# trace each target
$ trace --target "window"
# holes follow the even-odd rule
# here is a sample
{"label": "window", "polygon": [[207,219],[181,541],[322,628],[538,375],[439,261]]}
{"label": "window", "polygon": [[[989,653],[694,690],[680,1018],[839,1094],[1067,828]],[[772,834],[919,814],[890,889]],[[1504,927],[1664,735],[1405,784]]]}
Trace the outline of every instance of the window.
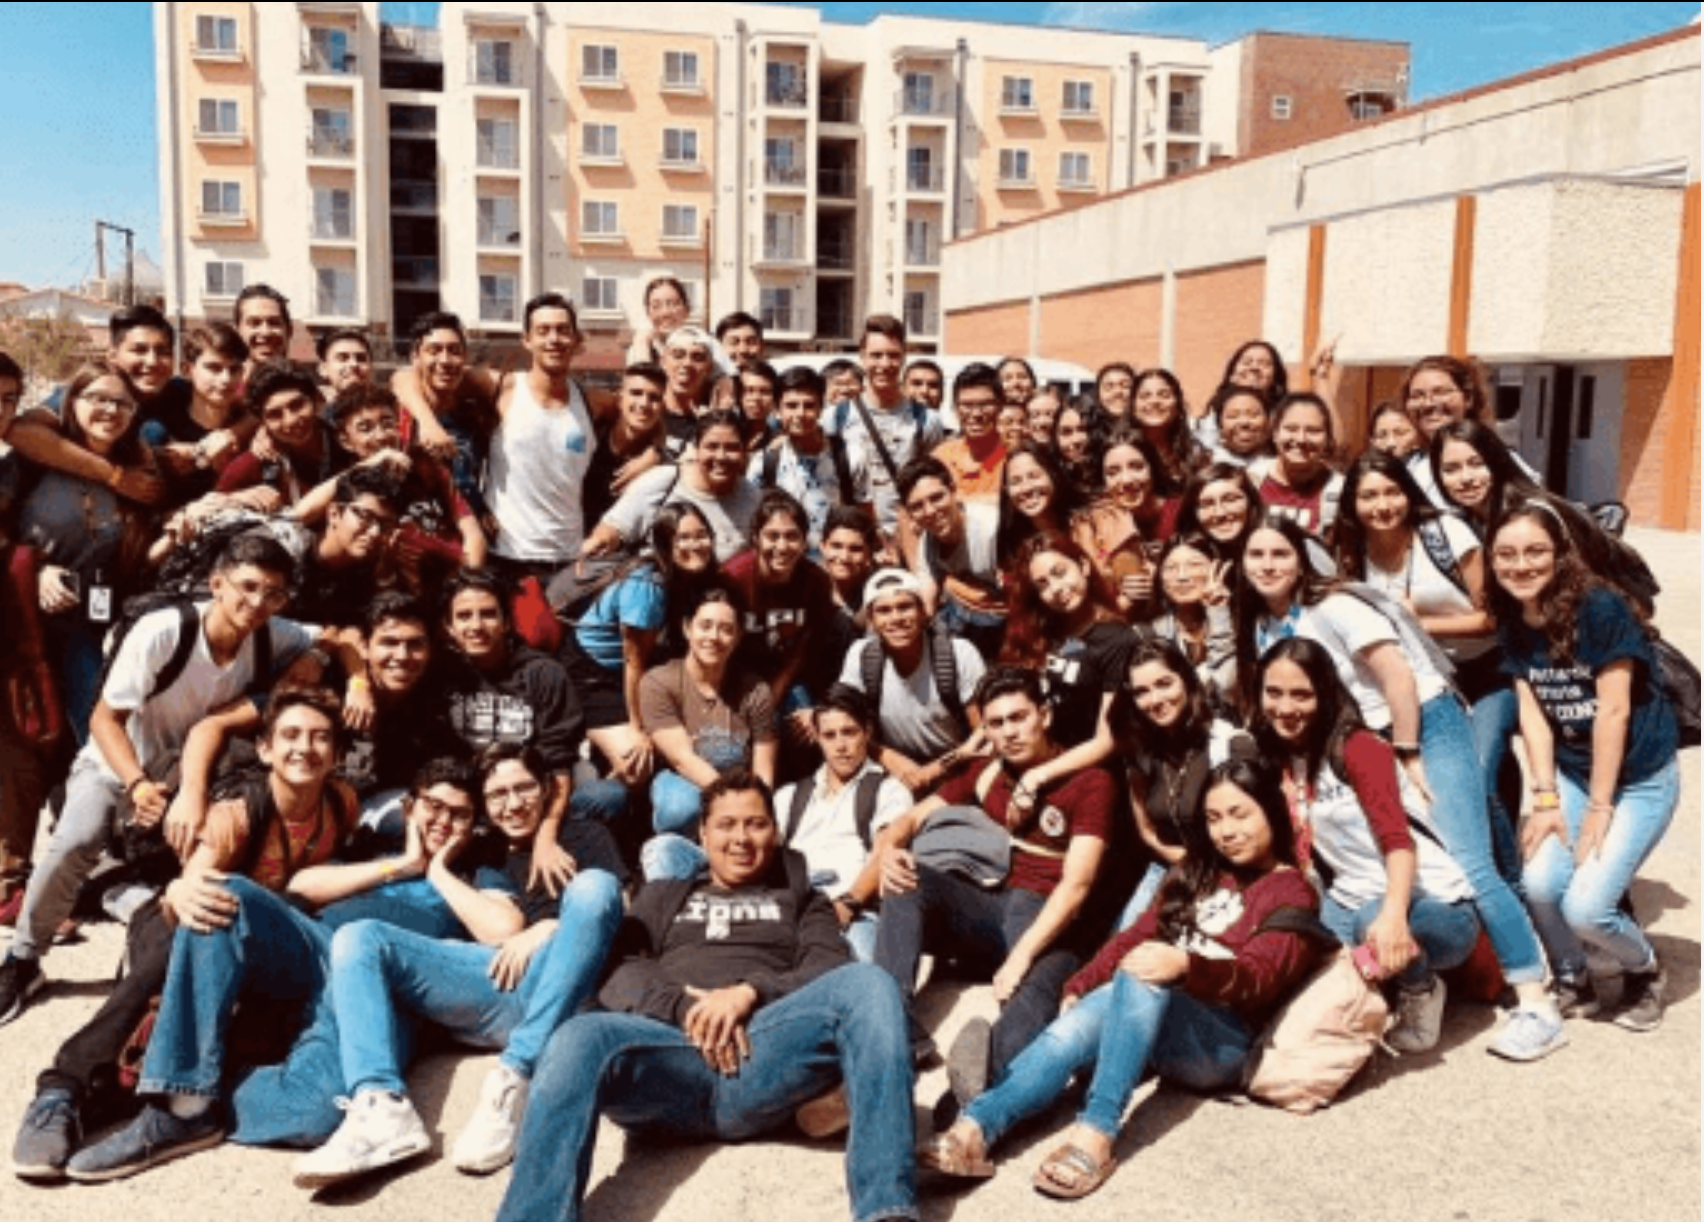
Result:
{"label": "window", "polygon": [[237,24],[234,18],[201,15],[196,18],[196,51],[222,55],[238,55],[237,34]]}
{"label": "window", "polygon": [[311,111],[310,155],[325,158],[346,158],[353,155],[352,115],[349,111],[315,107]]}
{"label": "window", "polygon": [[481,196],[476,200],[477,220],[477,245],[488,247],[519,246],[521,238],[518,211],[518,200],[511,196]]}
{"label": "window", "polygon": [[1347,100],[1351,116],[1355,121],[1368,121],[1380,118],[1394,110],[1394,102],[1387,94],[1354,94]]}
{"label": "window", "polygon": [[1271,101],[1271,118],[1275,120],[1286,121],[1291,118],[1293,109],[1292,98],[1288,95],[1275,95]]}
{"label": "window", "polygon": [[1059,180],[1061,187],[1074,188],[1092,187],[1092,160],[1089,154],[1081,152],[1063,152],[1060,157]]}
{"label": "window", "polygon": [[233,181],[206,180],[201,183],[201,215],[206,219],[243,220],[243,210],[241,184]]}
{"label": "window", "polygon": [[308,40],[303,65],[304,69],[315,73],[346,74],[354,71],[354,59],[349,53],[349,32],[343,28],[311,27],[307,30]]}
{"label": "window", "polygon": [[671,205],[664,205],[662,238],[665,243],[696,244],[699,238],[699,217],[697,205]]}
{"label": "window", "polygon": [[941,185],[940,177],[934,166],[934,154],[931,148],[923,146],[909,147],[906,154],[907,171],[907,186],[909,190],[927,192],[940,190]]}
{"label": "window", "polygon": [[696,130],[668,128],[664,130],[663,162],[667,165],[678,166],[697,166],[699,161],[698,152],[698,134]]}
{"label": "window", "polygon": [[925,73],[907,72],[904,76],[902,99],[902,112],[909,115],[929,115],[934,113],[934,77]]}
{"label": "window", "polygon": [[229,261],[211,261],[206,266],[204,288],[204,297],[212,299],[230,299],[236,297],[245,286],[244,266],[241,262]]}
{"label": "window", "polygon": [[236,100],[216,99],[200,99],[198,105],[197,136],[240,136],[239,104]]}
{"label": "window", "polygon": [[904,321],[908,332],[920,335],[934,335],[938,330],[938,322],[930,306],[928,293],[920,290],[909,290],[904,293],[903,304]]}
{"label": "window", "polygon": [[1592,439],[1594,424],[1595,399],[1597,380],[1596,376],[1585,376],[1580,379],[1578,399],[1576,406],[1576,430],[1575,439],[1579,441],[1588,441]]}
{"label": "window", "polygon": [[925,220],[907,218],[905,225],[905,263],[912,266],[932,266],[939,263],[939,246],[935,239],[933,227]]}
{"label": "window", "polygon": [[800,246],[798,239],[801,217],[794,213],[770,213],[763,215],[763,238],[764,258],[772,260],[794,260],[800,257]]}
{"label": "window", "polygon": [[352,191],[342,188],[314,187],[313,192],[313,236],[319,239],[350,239],[354,238],[352,199]]}
{"label": "window", "polygon": [[618,282],[614,277],[585,276],[582,281],[580,303],[583,311],[590,313],[619,313]]}
{"label": "window", "polygon": [[587,160],[610,161],[618,161],[620,157],[618,130],[615,124],[587,124],[582,129],[582,158]]}
{"label": "window", "polygon": [[513,323],[517,321],[516,305],[517,283],[515,276],[483,273],[479,277],[479,316],[482,322]]}
{"label": "window", "polygon": [[763,287],[760,292],[760,320],[765,330],[781,332],[803,330],[802,326],[796,317],[793,304],[795,291],[789,287]]}
{"label": "window", "polygon": [[620,229],[618,205],[614,202],[604,201],[582,201],[582,238],[620,238]]}
{"label": "window", "polygon": [[1031,158],[1029,150],[1006,148],[999,151],[999,181],[1003,184],[1027,184],[1032,181]]}
{"label": "window", "polygon": [[581,79],[588,82],[618,83],[620,79],[618,50],[615,46],[589,44],[582,47]]}
{"label": "window", "polygon": [[698,55],[694,52],[667,51],[664,55],[664,72],[663,85],[665,89],[697,90],[700,86]]}
{"label": "window", "polygon": [[1063,83],[1062,111],[1067,115],[1088,115],[1094,113],[1093,81],[1072,81],[1068,80]]}
{"label": "window", "polygon": [[518,125],[514,120],[499,118],[479,118],[476,123],[477,164],[482,167],[502,169],[519,169],[518,144]]}
{"label": "window", "polygon": [[797,64],[782,62],[771,62],[766,65],[766,98],[769,106],[788,107],[802,107],[807,103],[806,90],[803,67]]}
{"label": "window", "polygon": [[1002,78],[1001,100],[1000,106],[1003,111],[1031,111],[1035,109],[1033,95],[1033,82],[1031,78],[1008,76]]}
{"label": "window", "polygon": [[799,163],[800,146],[791,139],[765,139],[764,181],[770,185],[794,186],[803,185],[805,181],[805,167]]}
{"label": "window", "polygon": [[513,85],[520,84],[511,40],[481,39],[474,42],[474,82],[481,85]]}
{"label": "window", "polygon": [[321,317],[352,318],[357,316],[354,275],[348,269],[322,267],[315,269],[316,313]]}

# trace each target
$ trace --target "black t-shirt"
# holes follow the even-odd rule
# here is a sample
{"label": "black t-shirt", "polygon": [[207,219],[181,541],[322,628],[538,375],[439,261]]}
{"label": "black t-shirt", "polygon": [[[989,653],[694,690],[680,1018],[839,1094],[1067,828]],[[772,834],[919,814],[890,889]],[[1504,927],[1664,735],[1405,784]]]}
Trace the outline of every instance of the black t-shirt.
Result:
{"label": "black t-shirt", "polygon": [[568,774],[577,758],[584,724],[580,703],[565,668],[555,659],[512,641],[510,659],[499,671],[484,674],[459,657],[447,666],[445,704],[450,727],[469,750],[476,752],[497,743],[537,746],[551,772]]}
{"label": "black t-shirt", "polygon": [[[604,824],[589,819],[564,819],[558,837],[558,843],[574,860],[578,870],[600,869],[610,873],[626,888],[630,875],[612,835]],[[527,927],[557,916],[561,898],[551,896],[542,888],[527,890],[533,855],[530,846],[525,850],[504,852],[497,867],[507,878],[518,897]]]}
{"label": "black t-shirt", "polygon": [[364,624],[366,610],[379,588],[377,564],[365,562],[339,568],[328,566],[319,557],[317,548],[310,548],[300,561],[298,586],[288,614],[298,622],[337,627],[358,627]]}
{"label": "black t-shirt", "polygon": [[589,523],[599,522],[620,497],[613,487],[617,471],[628,462],[646,452],[652,447],[647,443],[624,453],[617,453],[611,439],[614,429],[613,422],[609,422],[596,430],[598,443],[594,450],[582,487],[582,505],[584,520]]}
{"label": "black t-shirt", "polygon": [[1095,737],[1105,694],[1119,691],[1124,683],[1130,655],[1139,640],[1133,630],[1125,623],[1097,622],[1080,637],[1072,638],[1049,650],[1045,668],[1046,692],[1054,713],[1049,737],[1068,748]]}

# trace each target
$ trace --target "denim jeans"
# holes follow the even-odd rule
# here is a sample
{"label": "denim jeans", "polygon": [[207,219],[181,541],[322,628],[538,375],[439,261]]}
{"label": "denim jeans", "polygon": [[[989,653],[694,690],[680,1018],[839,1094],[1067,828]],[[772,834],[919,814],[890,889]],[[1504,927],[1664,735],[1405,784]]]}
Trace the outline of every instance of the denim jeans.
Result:
{"label": "denim jeans", "polygon": [[1043,1112],[1058,1100],[1073,1077],[1094,1066],[1091,1090],[1079,1120],[1114,1138],[1131,1095],[1150,1069],[1166,1080],[1206,1094],[1239,1085],[1253,1041],[1240,1019],[1231,1011],[1203,1004],[1179,989],[1146,985],[1120,971],[1112,982],[1087,995],[1072,1010],[1055,1020],[1020,1054],[996,1085],[966,1107],[964,1114],[979,1126],[990,1148],[1024,1119]]}
{"label": "denim jeans", "polygon": [[70,916],[83,883],[95,869],[108,842],[116,818],[126,805],[122,787],[107,777],[103,769],[88,756],[79,754],[67,780],[65,804],[48,846],[30,877],[10,954],[20,959],[41,958],[51,948],[53,936],[61,922]]}
{"label": "denim jeans", "polygon": [[109,625],[89,623],[81,607],[65,614],[43,617],[48,655],[55,660],[55,670],[61,685],[66,723],[78,750],[89,741],[89,721],[100,694],[100,676],[105,663],[104,644]]}
{"label": "denim jeans", "polygon": [[[1472,903],[1467,900],[1451,903],[1425,896],[1414,896],[1409,903],[1408,920],[1411,937],[1420,951],[1407,967],[1393,979],[1400,987],[1415,989],[1426,987],[1435,973],[1450,970],[1466,962],[1477,943],[1481,928]],[[1345,946],[1354,947],[1364,942],[1368,931],[1383,909],[1383,899],[1373,900],[1353,911],[1328,896],[1321,903],[1321,920]]]}
{"label": "denim jeans", "polygon": [[463,1043],[502,1050],[501,1062],[523,1077],[530,1078],[546,1041],[563,1019],[580,1007],[591,993],[623,913],[620,883],[604,870],[582,871],[562,892],[558,928],[533,959],[516,990],[500,991],[487,975],[497,947],[429,938],[378,921],[360,921],[338,930],[331,947],[331,989],[341,1037],[342,1075],[349,1093],[376,1089],[405,1094],[403,1033],[398,1010],[438,1024]]}
{"label": "denim jeans", "polygon": [[[650,789],[654,831],[659,834],[670,833],[694,839],[700,812],[702,789],[673,770],[659,769],[653,778]],[[745,745],[728,740],[709,739],[700,742],[696,748],[706,763],[720,772],[748,765],[750,751]]]}
{"label": "denim jeans", "polygon": [[607,779],[593,780],[583,783],[577,779],[569,801],[568,818],[586,819],[609,825],[618,823],[626,812],[629,800],[627,787],[618,781]]}
{"label": "denim jeans", "polygon": [[998,657],[1005,637],[1006,616],[972,609],[951,596],[943,593],[936,614],[936,628],[948,635],[962,637],[975,646],[985,658]]}
{"label": "denim jeans", "polygon": [[[942,950],[973,955],[998,965],[1014,948],[1045,905],[1045,896],[1012,887],[989,892],[958,875],[919,865],[917,889],[884,898],[877,932],[876,963],[896,979],[910,1015],[918,965],[926,944]],[[1077,953],[1061,945],[1063,938],[1036,960],[993,1026],[989,1068],[997,1076],[1056,1015],[1064,984],[1082,963]],[[913,1042],[925,1038],[912,1019]]]}
{"label": "denim jeans", "polygon": [[1122,931],[1128,929],[1151,907],[1169,867],[1163,861],[1155,861],[1148,866],[1136,889],[1126,903],[1117,921],[1117,930]]}
{"label": "denim jeans", "polygon": [[1566,848],[1554,837],[1547,838],[1526,866],[1525,887],[1534,918],[1559,977],[1578,977],[1586,971],[1586,946],[1596,947],[1628,971],[1647,969],[1655,960],[1655,950],[1638,924],[1619,908],[1619,902],[1641,866],[1670,827],[1678,807],[1680,771],[1677,759],[1641,781],[1624,786],[1616,792],[1614,814],[1601,849],[1583,865],[1576,865],[1573,846],[1588,813],[1589,791],[1559,772],[1558,785],[1570,841]]}
{"label": "denim jeans", "polygon": [[1432,797],[1434,822],[1448,852],[1465,873],[1475,895],[1475,905],[1507,982],[1514,985],[1544,980],[1545,960],[1536,932],[1524,906],[1497,869],[1492,851],[1487,786],[1467,716],[1454,692],[1446,692],[1426,702],[1421,709],[1421,758]]}
{"label": "denim jeans", "polygon": [[578,1220],[588,1182],[600,1111],[620,1126],[686,1138],[744,1141],[786,1123],[798,1106],[844,1081],[852,1118],[845,1165],[854,1222],[916,1217],[912,1073],[902,1005],[890,979],[876,968],[855,963],[838,969],[754,1013],[748,1026],[752,1053],[733,1077],[716,1074],[678,1028],[644,1016],[593,1011],[572,1017],[555,1031],[539,1064],[520,1132],[514,1170],[498,1216],[500,1222]]}
{"label": "denim jeans", "polygon": [[[1485,779],[1494,860],[1499,873],[1512,887],[1520,886],[1522,863],[1514,817],[1503,799],[1499,786],[1504,769],[1512,764],[1511,741],[1518,727],[1518,700],[1512,688],[1506,685],[1488,692],[1472,703],[1470,718],[1475,745]],[[1520,793],[1518,782],[1513,792]]]}

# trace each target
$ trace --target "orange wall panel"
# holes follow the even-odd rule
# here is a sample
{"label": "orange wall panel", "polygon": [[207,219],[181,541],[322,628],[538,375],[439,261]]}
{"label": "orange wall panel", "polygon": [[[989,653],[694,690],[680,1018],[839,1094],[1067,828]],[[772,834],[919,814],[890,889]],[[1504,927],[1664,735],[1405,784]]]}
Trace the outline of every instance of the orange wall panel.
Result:
{"label": "orange wall panel", "polygon": [[[1174,341],[1175,369],[1190,404],[1204,404],[1217,387],[1231,353],[1246,340],[1260,337],[1263,318],[1265,261],[1254,261],[1179,275],[1177,283],[1177,319]],[[1148,358],[1158,355],[1157,343]]]}
{"label": "orange wall panel", "polygon": [[1022,354],[1029,350],[1029,307],[1027,302],[1005,304],[948,314],[944,320],[943,350],[957,354]]}
{"label": "orange wall panel", "polygon": [[1157,280],[1145,280],[1047,298],[1042,303],[1040,356],[1074,362],[1094,371],[1106,363],[1122,359],[1138,366],[1152,363],[1158,350],[1163,302],[1162,284]]}
{"label": "orange wall panel", "polygon": [[1664,405],[1674,373],[1673,361],[1665,358],[1628,361],[1624,377],[1623,408],[1620,437],[1621,457],[1618,487],[1636,525],[1661,526],[1665,448]]}

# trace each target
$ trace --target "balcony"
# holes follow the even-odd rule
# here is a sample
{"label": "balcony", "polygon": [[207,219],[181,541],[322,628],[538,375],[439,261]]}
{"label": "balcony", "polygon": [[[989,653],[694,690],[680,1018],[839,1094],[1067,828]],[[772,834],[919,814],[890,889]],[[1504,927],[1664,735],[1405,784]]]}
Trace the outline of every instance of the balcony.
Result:
{"label": "balcony", "polygon": [[626,82],[620,72],[598,72],[588,73],[582,70],[577,79],[577,84],[583,89],[617,92],[626,90]]}
{"label": "balcony", "polygon": [[894,112],[896,116],[911,118],[949,118],[954,111],[955,99],[951,92],[922,92],[902,89],[896,92],[894,98]]}
{"label": "balcony", "polygon": [[940,332],[939,309],[931,307],[916,308],[908,306],[904,312],[904,320],[907,331],[913,337],[927,336],[932,337],[938,336]]}
{"label": "balcony", "polygon": [[481,144],[476,151],[476,167],[480,170],[515,172],[520,170],[519,150],[513,146],[492,146]]}
{"label": "balcony", "polygon": [[525,88],[526,76],[522,64],[508,57],[481,56],[476,49],[470,49],[467,66],[467,81],[469,85],[477,87],[506,88]]}
{"label": "balcony", "polygon": [[1198,105],[1169,106],[1167,112],[1167,124],[1169,135],[1200,136],[1202,115],[1200,106]]}
{"label": "balcony", "polygon": [[250,219],[245,209],[210,211],[198,208],[196,214],[197,222],[204,227],[243,227],[248,225]]}
{"label": "balcony", "polygon": [[353,244],[356,239],[355,227],[351,216],[346,214],[334,214],[314,218],[308,225],[310,241],[316,244]]}
{"label": "balcony", "polygon": [[393,214],[434,215],[439,210],[436,183],[405,182],[392,179],[391,188],[391,210]]}
{"label": "balcony", "polygon": [[805,309],[798,307],[762,307],[758,313],[765,333],[779,333],[802,334],[808,330],[808,323]]}
{"label": "balcony", "polygon": [[440,283],[439,259],[432,257],[418,256],[392,259],[392,282],[394,287],[428,290],[436,290]]}
{"label": "balcony", "polygon": [[805,243],[799,235],[788,237],[771,237],[760,239],[754,237],[752,241],[752,261],[755,266],[798,267],[806,262]]}
{"label": "balcony", "polygon": [[819,306],[817,332],[817,339],[851,340],[855,335],[855,318],[852,312],[847,310],[838,310],[824,311]]}
{"label": "balcony", "polygon": [[1025,168],[999,170],[996,186],[1000,190],[1025,191],[1037,189],[1037,182],[1032,170]]}
{"label": "balcony", "polygon": [[666,151],[659,159],[659,167],[664,173],[683,174],[702,174],[706,169],[705,163],[696,156],[684,157],[677,155],[671,157]]}
{"label": "balcony", "polygon": [[1062,176],[1058,182],[1058,190],[1063,193],[1095,193],[1098,189],[1096,184],[1092,179],[1076,176]]}
{"label": "balcony", "polygon": [[247,142],[247,133],[239,127],[226,129],[224,128],[204,129],[198,126],[193,130],[193,139],[198,143],[216,145],[237,146]]}
{"label": "balcony", "polygon": [[906,241],[903,246],[905,265],[912,268],[932,268],[940,266],[941,256],[941,246],[938,239],[931,237],[919,239],[914,238]]}
{"label": "balcony", "polygon": [[807,85],[803,79],[789,83],[766,82],[764,94],[765,105],[770,109],[787,110],[808,110],[809,101]]}
{"label": "balcony", "polygon": [[489,250],[514,251],[518,252],[521,246],[521,231],[517,228],[495,223],[480,222],[477,226],[476,243],[479,248]]}
{"label": "balcony", "polygon": [[817,192],[821,198],[837,200],[853,200],[857,197],[858,179],[854,170],[822,168],[817,173]]}
{"label": "balcony", "polygon": [[848,241],[827,241],[819,239],[816,258],[816,266],[820,271],[841,272],[852,272],[856,270],[857,256],[855,245]]}
{"label": "balcony", "polygon": [[1091,102],[1087,105],[1076,104],[1064,106],[1060,113],[1061,120],[1067,122],[1086,123],[1091,124],[1100,122],[1100,116],[1098,108]]}
{"label": "balcony", "polygon": [[909,166],[905,170],[901,180],[897,171],[890,178],[890,187],[896,182],[902,181],[904,190],[911,194],[941,194],[945,189],[945,176],[944,167],[930,166]]}
{"label": "balcony", "polygon": [[355,153],[355,139],[353,134],[327,131],[316,131],[309,134],[306,142],[307,154],[310,159],[317,160],[345,162],[353,160]]}
{"label": "balcony", "polygon": [[301,50],[299,65],[301,73],[311,75],[352,76],[358,75],[356,55],[346,52],[340,53],[326,47],[305,47]]}
{"label": "balcony", "polygon": [[795,163],[766,161],[764,165],[764,182],[766,186],[803,189],[807,182],[807,172],[804,165]]}
{"label": "balcony", "polygon": [[829,124],[856,125],[859,121],[859,101],[857,97],[849,95],[825,95],[819,98],[818,115],[820,123]]}

